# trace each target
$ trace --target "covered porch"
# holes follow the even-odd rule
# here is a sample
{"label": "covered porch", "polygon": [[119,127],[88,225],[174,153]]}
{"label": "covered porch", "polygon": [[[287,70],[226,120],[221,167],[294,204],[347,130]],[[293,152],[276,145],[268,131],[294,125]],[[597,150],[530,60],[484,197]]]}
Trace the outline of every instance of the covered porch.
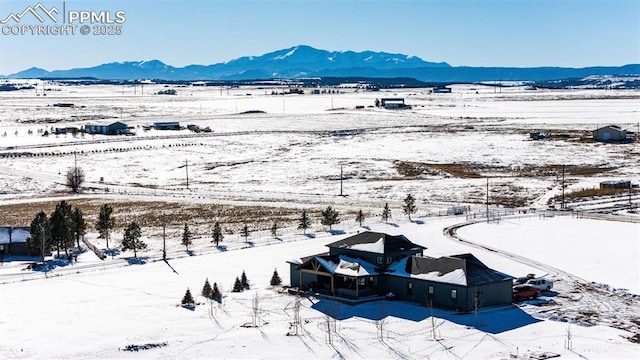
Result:
{"label": "covered porch", "polygon": [[379,275],[373,265],[359,259],[355,259],[340,255],[342,256],[315,256],[299,266],[299,279],[300,289],[304,291],[308,291],[333,297],[348,299],[359,299],[365,297],[378,296],[378,279]]}

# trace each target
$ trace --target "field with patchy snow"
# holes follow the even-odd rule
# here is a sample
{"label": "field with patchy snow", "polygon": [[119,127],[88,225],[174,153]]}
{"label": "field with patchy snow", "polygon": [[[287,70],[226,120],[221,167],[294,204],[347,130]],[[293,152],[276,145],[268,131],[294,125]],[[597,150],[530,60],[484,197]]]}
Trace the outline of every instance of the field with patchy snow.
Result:
{"label": "field with patchy snow", "polygon": [[[0,359],[75,358],[333,358],[493,358],[524,357],[547,351],[569,358],[638,358],[640,334],[638,217],[623,208],[628,196],[588,200],[595,212],[605,208],[611,221],[539,216],[561,191],[561,165],[566,165],[566,191],[597,186],[601,180],[626,179],[639,183],[639,144],[603,144],[579,139],[598,126],[613,123],[635,132],[638,121],[639,92],[588,90],[550,91],[456,85],[452,94],[430,94],[427,88],[363,92],[342,88],[325,95],[271,95],[271,89],[176,87],[177,96],[152,95],[167,86],[63,86],[53,83],[38,83],[39,90],[0,93],[0,225],[27,226],[39,210],[49,211],[62,198],[83,209],[91,227],[87,239],[103,248],[107,247],[92,229],[100,204],[113,203],[118,226],[111,244],[119,245],[124,224],[135,219],[143,224],[143,239],[150,245],[139,263],[127,251],[101,261],[88,251],[80,255],[77,263],[42,272],[26,269],[29,262],[15,259],[0,266],[0,303],[10,310],[0,317]],[[302,300],[300,336],[289,336],[295,298],[267,285],[275,267],[288,284],[287,260],[325,250],[323,245],[360,230],[354,216],[361,209],[366,213],[365,224],[374,230],[401,234],[428,248],[424,255],[437,256],[471,252],[491,267],[517,277],[532,273],[553,277],[557,288],[540,299],[505,308],[480,310],[477,323],[474,316],[436,310],[433,319],[428,308],[404,303],[384,302],[351,307],[313,298]],[[40,135],[50,128],[122,121],[134,128],[135,137]],[[485,210],[488,186],[490,209],[514,208],[515,217],[463,226],[467,217],[434,216],[454,205],[466,205],[475,213]],[[177,306],[187,287],[198,294],[206,278],[220,285],[226,296],[221,305],[204,302],[191,311]],[[76,162],[85,170],[87,181],[81,194],[69,195],[64,186],[64,172]],[[143,130],[142,126],[165,120],[212,128],[212,133]],[[319,211],[330,205],[342,213],[342,223],[334,227],[347,234],[331,236],[319,222]],[[404,97],[412,110],[392,111],[372,107],[376,97]],[[400,204],[408,192],[418,198],[418,223],[407,223]],[[215,219],[225,223],[225,252],[210,245],[210,228]],[[295,221],[303,208],[313,216],[312,239],[301,235]],[[195,235],[192,257],[179,245],[182,226],[188,221]],[[244,269],[252,284],[250,291],[237,294],[227,292]],[[163,214],[167,220],[168,263],[161,261]],[[386,202],[392,207],[392,226],[380,222],[380,212]],[[549,141],[531,141],[528,134],[534,129],[553,135]],[[239,228],[247,222],[253,231],[247,243],[239,235]],[[268,235],[273,219],[280,223],[279,238]],[[149,350],[125,351],[128,345],[154,344]],[[260,305],[259,317],[253,317],[252,306],[257,297]],[[566,350],[567,330],[572,332],[572,350]],[[74,108],[54,107],[55,103],[74,103]],[[340,167],[344,196],[340,196]],[[242,113],[249,110],[265,111],[259,114]]]}

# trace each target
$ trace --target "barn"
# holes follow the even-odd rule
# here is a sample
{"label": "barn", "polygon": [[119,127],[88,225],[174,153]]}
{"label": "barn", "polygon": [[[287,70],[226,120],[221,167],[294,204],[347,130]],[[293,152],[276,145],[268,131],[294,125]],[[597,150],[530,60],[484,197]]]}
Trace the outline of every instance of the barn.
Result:
{"label": "barn", "polygon": [[85,133],[91,134],[112,135],[117,135],[130,133],[129,132],[127,125],[121,122],[116,122],[109,124],[89,124],[85,125],[84,129]]}
{"label": "barn", "polygon": [[609,125],[597,129],[593,131],[593,139],[604,142],[617,141],[622,141],[626,140],[627,136],[626,130],[624,130],[620,127],[616,125]]}

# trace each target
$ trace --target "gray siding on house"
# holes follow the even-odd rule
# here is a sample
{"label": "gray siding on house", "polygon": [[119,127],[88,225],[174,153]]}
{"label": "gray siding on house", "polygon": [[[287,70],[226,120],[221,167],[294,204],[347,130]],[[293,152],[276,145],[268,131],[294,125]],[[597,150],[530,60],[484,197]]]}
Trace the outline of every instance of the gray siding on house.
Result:
{"label": "gray siding on house", "polygon": [[[470,311],[474,309],[474,294],[477,292],[481,293],[480,300],[480,307],[494,306],[499,305],[507,305],[512,303],[512,280],[508,279],[498,283],[486,284],[480,285],[476,287],[472,285],[467,287],[462,285],[449,284],[423,280],[415,278],[410,278],[386,275],[380,279],[381,286],[385,291],[394,293],[396,299],[419,303],[428,306],[429,287],[432,286],[434,291],[432,297],[434,307]],[[410,295],[408,292],[408,284],[412,283],[412,290]],[[452,300],[452,290],[456,290],[456,298]]]}

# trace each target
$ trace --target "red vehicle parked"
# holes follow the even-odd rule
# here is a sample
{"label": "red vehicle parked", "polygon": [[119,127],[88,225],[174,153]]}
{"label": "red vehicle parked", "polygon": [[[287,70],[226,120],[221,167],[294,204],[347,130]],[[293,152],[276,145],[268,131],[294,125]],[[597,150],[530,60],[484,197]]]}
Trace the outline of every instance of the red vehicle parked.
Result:
{"label": "red vehicle parked", "polygon": [[522,285],[517,285],[513,287],[513,298],[515,302],[519,301],[523,299],[529,299],[527,298],[537,299],[541,291],[541,290],[533,287],[529,285],[524,284]]}

